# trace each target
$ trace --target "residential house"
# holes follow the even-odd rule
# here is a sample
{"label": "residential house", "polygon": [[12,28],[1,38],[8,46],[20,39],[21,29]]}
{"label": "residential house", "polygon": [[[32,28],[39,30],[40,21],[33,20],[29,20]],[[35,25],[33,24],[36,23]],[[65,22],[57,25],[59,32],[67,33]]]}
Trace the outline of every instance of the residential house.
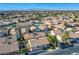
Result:
{"label": "residential house", "polygon": [[43,32],[35,32],[34,34],[35,38],[46,37],[46,34]]}
{"label": "residential house", "polygon": [[35,26],[31,26],[30,29],[32,31],[33,31],[37,28]]}
{"label": "residential house", "polygon": [[15,54],[18,50],[19,52],[19,45],[17,41],[16,35],[9,35],[11,36],[6,36],[0,37],[0,54]]}
{"label": "residential house", "polygon": [[48,20],[47,18],[43,20],[42,19],[42,23],[43,23],[47,25],[51,25],[51,23],[52,25],[51,20]]}
{"label": "residential house", "polygon": [[19,24],[18,22],[18,27],[24,27],[24,25],[27,29],[30,25],[30,23],[28,22],[24,22],[22,23],[21,21]]}
{"label": "residential house", "polygon": [[41,26],[38,27],[43,31],[44,31],[49,28],[45,25],[41,25]]}
{"label": "residential house", "polygon": [[50,46],[50,44],[46,37],[42,37],[38,39],[33,39],[29,40],[27,44],[26,45],[29,50],[28,54],[38,53],[39,52],[44,50],[45,49],[49,48]]}
{"label": "residential house", "polygon": [[16,34],[16,30],[17,29],[14,28],[10,29],[9,34],[13,34],[12,35]]}
{"label": "residential house", "polygon": [[21,27],[21,33],[23,34],[27,32],[26,27]]}
{"label": "residential house", "polygon": [[6,55],[7,54],[11,55],[12,53],[12,55],[17,53],[19,50],[18,42],[13,42],[9,44],[1,44],[0,42],[0,53],[1,55],[4,54]]}
{"label": "residential house", "polygon": [[63,42],[61,37],[64,32],[65,31],[57,30],[53,30],[49,33],[52,35],[56,35],[57,39],[59,42]]}
{"label": "residential house", "polygon": [[79,38],[79,33],[75,33],[77,32],[73,33],[70,34],[70,38]]}

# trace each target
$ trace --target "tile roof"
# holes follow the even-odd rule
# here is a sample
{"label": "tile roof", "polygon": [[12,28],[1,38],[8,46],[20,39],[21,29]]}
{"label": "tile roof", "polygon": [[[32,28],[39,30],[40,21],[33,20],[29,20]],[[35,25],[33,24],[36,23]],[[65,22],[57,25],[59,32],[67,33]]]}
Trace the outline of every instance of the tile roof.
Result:
{"label": "tile roof", "polygon": [[71,33],[70,36],[70,38],[79,38],[79,34],[77,33]]}
{"label": "tile roof", "polygon": [[14,42],[10,44],[0,44],[0,54],[5,54],[15,52],[19,50],[19,47],[17,42]]}
{"label": "tile roof", "polygon": [[[49,44],[49,40],[48,42],[47,37],[40,37],[42,38],[35,39],[31,39],[30,42],[32,47],[39,46],[47,44]],[[26,45],[29,47],[29,44]]]}

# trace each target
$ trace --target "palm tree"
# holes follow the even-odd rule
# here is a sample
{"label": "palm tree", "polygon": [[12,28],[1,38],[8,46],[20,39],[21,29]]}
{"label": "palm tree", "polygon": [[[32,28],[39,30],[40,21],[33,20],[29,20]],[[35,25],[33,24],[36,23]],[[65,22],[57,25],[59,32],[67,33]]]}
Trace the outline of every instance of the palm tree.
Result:
{"label": "palm tree", "polygon": [[57,40],[56,35],[48,35],[48,40],[52,46],[52,48],[56,48],[57,44]]}

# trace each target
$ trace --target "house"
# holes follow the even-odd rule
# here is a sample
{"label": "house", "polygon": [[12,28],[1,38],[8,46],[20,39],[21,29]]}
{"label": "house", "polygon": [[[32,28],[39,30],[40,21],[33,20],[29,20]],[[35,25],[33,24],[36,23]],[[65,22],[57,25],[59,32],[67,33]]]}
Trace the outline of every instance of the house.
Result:
{"label": "house", "polygon": [[79,38],[79,33],[75,33],[77,32],[73,33],[70,34],[70,38]]}
{"label": "house", "polygon": [[14,28],[10,29],[9,34],[13,34],[12,35],[16,34],[16,30],[17,29]]}
{"label": "house", "polygon": [[25,27],[21,27],[21,33],[23,34],[27,32]]}
{"label": "house", "polygon": [[0,44],[6,43],[6,37],[0,37]]}
{"label": "house", "polygon": [[49,32],[53,35],[59,35],[63,33],[64,32],[60,30],[62,29],[57,29],[59,30],[52,30]]}
{"label": "house", "polygon": [[78,31],[79,31],[79,27],[75,27],[75,30]]}
{"label": "house", "polygon": [[53,30],[49,33],[52,35],[56,35],[57,39],[59,42],[63,42],[61,37],[64,32],[60,30]]}
{"label": "house", "polygon": [[13,42],[17,42],[17,39],[16,34],[14,35],[6,36],[6,42],[9,43]]}
{"label": "house", "polygon": [[22,22],[24,23],[21,22],[19,23],[18,24],[19,27],[25,27],[23,26],[28,27],[30,26],[30,23],[28,22]]}
{"label": "house", "polygon": [[79,43],[79,33],[74,32],[76,33],[72,33],[71,32],[70,37],[68,41],[72,43]]}
{"label": "house", "polygon": [[26,41],[32,39],[37,39],[42,37],[46,37],[46,34],[43,32],[36,32],[34,33],[27,33],[23,34],[23,36]]}
{"label": "house", "polygon": [[28,41],[30,37],[28,33],[25,33],[23,34],[24,40]]}
{"label": "house", "polygon": [[19,47],[18,42],[13,42],[9,44],[0,44],[0,52],[1,56],[2,54],[6,55],[7,54],[11,55],[12,53],[12,55],[17,53],[18,50],[19,52]]}
{"label": "house", "polygon": [[62,21],[58,19],[57,21],[57,19],[53,19],[52,22],[54,25],[57,25],[62,23]]}
{"label": "house", "polygon": [[46,34],[43,32],[35,32],[34,34],[35,38],[46,37]]}
{"label": "house", "polygon": [[40,25],[39,28],[43,31],[49,28],[45,25]]}
{"label": "house", "polygon": [[26,45],[26,46],[29,50],[28,54],[31,54],[37,51],[39,52],[40,51],[44,51],[42,50],[46,49],[50,47],[50,44],[48,40],[47,41],[47,37],[42,37],[38,39],[33,39],[29,40],[27,44]]}
{"label": "house", "polygon": [[18,50],[19,52],[19,45],[17,41],[16,35],[7,35],[9,36],[4,36],[0,37],[0,54],[15,54]]}
{"label": "house", "polygon": [[30,29],[32,31],[33,31],[37,28],[35,26],[31,26]]}
{"label": "house", "polygon": [[29,39],[34,39],[35,37],[34,33],[29,33],[28,36],[29,34]]}
{"label": "house", "polygon": [[51,20],[49,20],[46,18],[47,19],[43,19],[42,22],[43,23],[47,25],[51,25],[51,23],[52,25]]}
{"label": "house", "polygon": [[26,41],[30,39],[34,39],[35,38],[33,33],[24,33],[23,36]]}
{"label": "house", "polygon": [[26,22],[26,19],[24,18],[20,18],[20,20],[18,21],[22,22]]}
{"label": "house", "polygon": [[16,35],[12,35],[8,36],[0,37],[0,43],[4,44],[13,42],[17,42],[17,40]]}

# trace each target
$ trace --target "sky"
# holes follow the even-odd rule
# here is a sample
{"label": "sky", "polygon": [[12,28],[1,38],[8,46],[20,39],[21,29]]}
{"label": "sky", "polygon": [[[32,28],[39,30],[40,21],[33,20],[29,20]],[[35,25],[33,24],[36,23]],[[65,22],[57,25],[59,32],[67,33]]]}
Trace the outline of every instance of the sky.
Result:
{"label": "sky", "polygon": [[7,10],[22,10],[35,9],[46,9],[59,10],[79,10],[79,3],[0,3],[0,11]]}

